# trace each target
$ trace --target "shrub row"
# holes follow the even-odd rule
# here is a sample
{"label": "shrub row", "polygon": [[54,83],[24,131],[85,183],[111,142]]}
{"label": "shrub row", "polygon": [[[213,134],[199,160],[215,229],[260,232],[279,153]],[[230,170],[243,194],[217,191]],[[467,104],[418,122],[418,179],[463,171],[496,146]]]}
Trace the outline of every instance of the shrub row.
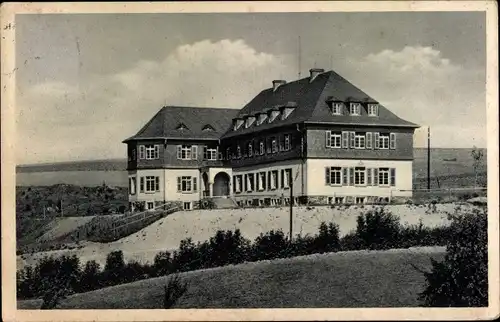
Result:
{"label": "shrub row", "polygon": [[182,240],[178,249],[172,253],[165,251],[157,254],[152,265],[133,262],[125,263],[122,252],[116,251],[108,254],[105,267],[102,271],[97,262],[89,261],[81,269],[79,259],[75,256],[70,257],[66,256],[57,259],[46,257],[33,267],[29,266],[18,272],[17,285],[17,295],[19,299],[42,297],[55,285],[64,285],[67,294],[84,292],[104,287],[130,282],[141,279],[166,275],[174,273],[255,261],[346,250],[405,248],[415,246],[444,245],[450,240],[450,227],[429,228],[422,225],[404,226],[399,223],[399,219],[382,207],[371,210],[357,217],[357,229],[340,239],[338,225],[334,223],[321,223],[318,233],[314,236],[297,236],[291,242],[282,230],[273,230],[259,236],[252,242],[241,235],[240,231],[219,231],[208,241],[195,243],[189,238]]}

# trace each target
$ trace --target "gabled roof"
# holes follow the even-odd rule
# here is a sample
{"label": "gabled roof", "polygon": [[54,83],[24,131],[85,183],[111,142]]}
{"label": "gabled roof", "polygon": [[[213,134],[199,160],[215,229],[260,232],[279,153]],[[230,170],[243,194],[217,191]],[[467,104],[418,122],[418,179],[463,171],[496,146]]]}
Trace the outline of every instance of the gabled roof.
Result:
{"label": "gabled roof", "polygon": [[[232,119],[237,115],[238,109],[198,107],[165,106],[145,125],[133,136],[123,141],[125,143],[132,140],[145,139],[177,139],[219,139],[223,133],[225,133],[232,123]],[[210,125],[215,131],[202,131],[206,125]],[[187,128],[181,129],[178,128],[179,124],[183,124]]]}
{"label": "gabled roof", "polygon": [[351,124],[373,126],[373,125],[415,128],[419,126],[400,118],[379,103],[379,117],[370,117],[365,113],[359,116],[341,115],[334,115],[330,112],[327,100],[334,100],[348,102],[377,103],[377,101],[333,71],[329,71],[317,75],[311,82],[309,77],[304,78],[279,86],[275,92],[272,88],[265,89],[254,98],[238,113],[238,117],[245,115],[255,115],[260,112],[266,112],[271,109],[283,106],[296,104],[296,109],[283,121],[280,116],[270,123],[266,120],[260,125],[253,125],[247,128],[242,127],[234,132],[230,127],[223,137],[227,138],[282,126],[306,122],[308,123]]}

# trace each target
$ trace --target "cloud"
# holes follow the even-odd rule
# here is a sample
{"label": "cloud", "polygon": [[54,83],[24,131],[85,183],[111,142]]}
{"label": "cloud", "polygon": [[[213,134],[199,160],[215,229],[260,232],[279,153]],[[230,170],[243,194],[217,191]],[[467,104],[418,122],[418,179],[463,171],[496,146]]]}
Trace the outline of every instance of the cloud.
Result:
{"label": "cloud", "polygon": [[164,105],[202,106],[239,108],[261,90],[271,85],[271,80],[280,77],[292,77],[293,69],[288,68],[286,60],[264,52],[258,52],[241,40],[223,40],[216,42],[205,40],[195,43],[181,46],[169,53],[160,61],[139,61],[131,68],[106,77],[95,75],[72,84],[48,82],[25,88],[18,89],[17,152],[18,163],[47,162],[82,159],[116,158],[125,157],[125,145],[120,141],[132,135]]}
{"label": "cloud", "polygon": [[[345,66],[341,67],[342,75],[351,80],[356,85],[401,117],[425,126],[431,126],[433,145],[443,147],[468,147],[474,145],[486,146],[485,70],[468,70],[443,57],[439,51],[430,47],[412,47],[408,46],[399,51],[387,50],[370,54],[360,59],[350,59]],[[416,144],[421,145],[420,133],[417,133]]]}

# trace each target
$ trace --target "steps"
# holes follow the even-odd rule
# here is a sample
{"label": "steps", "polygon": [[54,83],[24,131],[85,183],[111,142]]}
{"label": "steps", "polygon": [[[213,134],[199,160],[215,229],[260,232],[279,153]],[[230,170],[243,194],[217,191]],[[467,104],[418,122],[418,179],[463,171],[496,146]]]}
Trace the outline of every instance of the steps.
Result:
{"label": "steps", "polygon": [[214,202],[216,210],[217,209],[233,209],[238,207],[235,201],[229,197],[213,197],[212,200]]}

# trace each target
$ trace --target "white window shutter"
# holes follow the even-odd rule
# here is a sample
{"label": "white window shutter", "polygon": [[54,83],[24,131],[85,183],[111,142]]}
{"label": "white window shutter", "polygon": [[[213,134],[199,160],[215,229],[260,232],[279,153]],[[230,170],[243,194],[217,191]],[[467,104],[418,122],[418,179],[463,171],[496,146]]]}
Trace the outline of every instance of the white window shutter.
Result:
{"label": "white window shutter", "polygon": [[331,131],[326,131],[326,147],[329,147],[327,148],[331,147]]}
{"label": "white window shutter", "polygon": [[377,186],[378,184],[379,179],[378,174],[378,169],[376,168],[375,167],[374,172],[373,185]]}
{"label": "white window shutter", "polygon": [[325,181],[326,185],[330,185],[331,184],[330,177],[330,167],[326,167],[325,170]]}
{"label": "white window shutter", "polygon": [[342,148],[349,148],[349,132],[345,131],[343,131],[342,134]]}
{"label": "white window shutter", "polygon": [[177,147],[177,159],[182,159],[182,147],[183,146],[179,145]]}
{"label": "white window shutter", "polygon": [[181,192],[182,188],[181,177],[177,177],[177,192]]}
{"label": "white window shutter", "polygon": [[372,141],[373,141],[372,136],[372,132],[367,132],[366,135],[366,147],[367,149],[371,149],[373,148]]}
{"label": "white window shutter", "polygon": [[197,177],[192,177],[193,183],[192,181],[193,187],[193,192],[197,192]]}
{"label": "white window shutter", "polygon": [[154,153],[155,155],[154,154],[155,159],[159,159],[159,145],[155,145],[154,148]]}
{"label": "white window shutter", "polygon": [[144,145],[140,145],[139,148],[139,159],[145,159],[145,147]]}
{"label": "white window shutter", "polygon": [[198,146],[194,145],[191,148],[192,159],[195,160],[197,159],[197,154]]}
{"label": "white window shutter", "polygon": [[160,191],[160,178],[161,177],[157,176],[155,178],[155,189],[156,191]]}
{"label": "white window shutter", "polygon": [[396,170],[395,168],[391,168],[390,171],[390,184],[391,186],[395,186],[396,184]]}
{"label": "white window shutter", "polygon": [[390,149],[396,149],[396,133],[390,133]]}
{"label": "white window shutter", "polygon": [[380,133],[379,132],[375,132],[374,135],[375,147],[374,145],[375,149],[379,149],[379,137]]}
{"label": "white window shutter", "polygon": [[350,147],[353,148],[355,147],[355,132],[350,132]]}

